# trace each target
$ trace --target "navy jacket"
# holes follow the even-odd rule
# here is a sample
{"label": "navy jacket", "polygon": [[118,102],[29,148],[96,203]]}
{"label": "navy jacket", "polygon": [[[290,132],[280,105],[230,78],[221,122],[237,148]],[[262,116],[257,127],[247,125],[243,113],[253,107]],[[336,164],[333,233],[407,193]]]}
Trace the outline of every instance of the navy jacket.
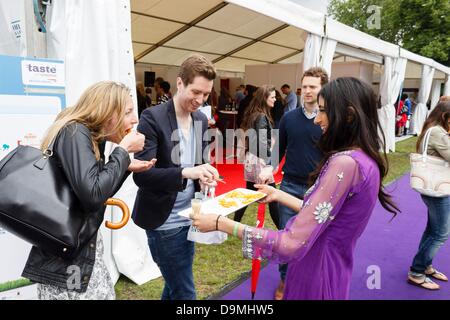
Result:
{"label": "navy jacket", "polygon": [[[178,192],[183,190],[186,186],[187,180],[182,178],[182,171],[177,154],[179,139],[175,131],[178,127],[173,100],[171,99],[166,103],[146,109],[142,113],[137,130],[146,137],[144,150],[135,154],[135,159],[146,160],[157,159],[156,166],[147,171],[133,174],[133,179],[139,188],[133,210],[133,221],[142,228],[148,230],[156,229],[166,221],[172,211]],[[196,164],[204,163],[202,155],[208,144],[208,141],[203,141],[204,134],[208,127],[207,118],[200,110],[191,114],[194,121],[195,138],[197,139]],[[199,183],[195,181],[196,190],[199,190]]]}
{"label": "navy jacket", "polygon": [[[284,174],[283,179],[288,179],[300,184],[308,184],[309,174],[314,171],[321,160],[324,157],[318,147],[318,142],[322,133],[320,126],[314,124],[314,119],[309,119],[305,116],[301,107],[284,114],[280,122],[279,137],[275,145],[274,150],[279,150],[280,159],[286,155],[285,163],[283,168]],[[272,159],[272,163],[275,165],[279,159]]]}

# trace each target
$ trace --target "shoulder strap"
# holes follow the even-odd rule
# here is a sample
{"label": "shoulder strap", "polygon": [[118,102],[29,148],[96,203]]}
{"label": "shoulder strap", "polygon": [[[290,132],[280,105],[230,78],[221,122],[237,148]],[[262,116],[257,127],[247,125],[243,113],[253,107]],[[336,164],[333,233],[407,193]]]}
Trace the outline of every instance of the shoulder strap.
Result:
{"label": "shoulder strap", "polygon": [[424,158],[425,156],[426,158],[427,152],[429,141],[433,127],[432,127],[428,129],[424,136],[422,143],[422,154]]}

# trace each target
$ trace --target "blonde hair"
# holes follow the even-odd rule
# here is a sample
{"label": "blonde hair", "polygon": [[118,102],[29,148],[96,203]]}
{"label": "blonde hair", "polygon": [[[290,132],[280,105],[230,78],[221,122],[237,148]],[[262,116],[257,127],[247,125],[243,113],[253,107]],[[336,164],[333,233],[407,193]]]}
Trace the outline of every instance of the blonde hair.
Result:
{"label": "blonde hair", "polygon": [[[121,139],[126,135],[125,130],[123,127],[123,122],[125,115],[126,105],[130,96],[130,89],[123,84],[117,82],[107,81],[103,81],[95,84],[86,89],[74,106],[65,109],[59,113],[55,121],[48,130],[41,144],[41,149],[45,151],[58,134],[62,128],[71,123],[79,123],[83,124],[90,130],[92,137],[92,145],[97,160],[100,160],[100,152],[98,146],[99,143],[109,136],[117,134]],[[118,121],[111,132],[105,132],[105,127],[116,113]]]}

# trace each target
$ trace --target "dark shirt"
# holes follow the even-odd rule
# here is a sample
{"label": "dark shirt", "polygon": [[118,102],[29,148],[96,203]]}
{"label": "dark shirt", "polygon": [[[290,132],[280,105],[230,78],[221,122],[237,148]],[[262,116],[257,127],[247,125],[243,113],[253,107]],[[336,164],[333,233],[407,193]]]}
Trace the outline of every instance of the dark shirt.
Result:
{"label": "dark shirt", "polygon": [[281,101],[277,100],[274,105],[274,106],[271,110],[272,117],[275,123],[278,123],[281,119],[284,113],[284,110],[285,106]]}
{"label": "dark shirt", "polygon": [[247,95],[240,103],[239,105],[237,117],[237,128],[240,128],[242,123],[243,117],[244,119],[245,112],[251,101],[253,97],[249,95]]}
{"label": "dark shirt", "polygon": [[138,92],[137,96],[138,110],[138,116],[140,117],[141,114],[143,110],[144,110],[148,107],[146,97],[141,95]]}
{"label": "dark shirt", "polygon": [[[314,119],[308,119],[304,114],[301,107],[285,113],[280,122],[279,137],[273,150],[279,149],[280,160],[285,154],[286,160],[283,169],[284,173],[284,177],[295,181],[302,184],[307,184],[308,180],[309,174],[316,169],[317,164],[321,161],[322,155],[317,146],[319,140],[322,133],[320,126],[314,124]],[[276,164],[277,159],[273,159],[272,164]],[[277,155],[274,150],[272,155]]]}
{"label": "dark shirt", "polygon": [[[146,136],[144,150],[135,154],[135,159],[146,160],[157,159],[156,165],[150,170],[133,174],[134,183],[139,187],[133,209],[133,220],[140,227],[147,230],[153,230],[164,224],[172,211],[179,191],[183,191],[186,187],[188,181],[182,177],[182,169],[179,156],[179,136],[173,134],[178,127],[174,103],[172,99],[166,103],[147,109],[142,113],[137,130]],[[195,163],[203,164],[203,153],[208,145],[208,141],[203,141],[203,136],[208,127],[207,117],[199,110],[191,114],[194,124],[194,130],[198,144]],[[195,190],[200,191],[198,180],[194,180]]]}
{"label": "dark shirt", "polygon": [[252,128],[256,131],[256,135],[250,135],[248,143],[248,151],[252,153],[258,157],[264,160],[266,164],[270,164],[271,162],[272,130],[272,126],[268,118],[264,114],[260,114],[255,120]]}

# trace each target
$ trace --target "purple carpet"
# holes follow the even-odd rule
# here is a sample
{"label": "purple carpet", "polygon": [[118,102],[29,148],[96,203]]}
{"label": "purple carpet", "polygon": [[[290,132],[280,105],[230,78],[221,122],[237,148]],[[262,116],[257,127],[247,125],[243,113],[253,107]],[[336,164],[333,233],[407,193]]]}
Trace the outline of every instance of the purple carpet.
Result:
{"label": "purple carpet", "polygon": [[[419,241],[425,228],[427,212],[419,194],[412,190],[409,185],[409,173],[394,182],[387,188],[402,212],[390,222],[392,215],[383,209],[378,202],[367,227],[357,244],[350,293],[350,300],[405,300],[450,299],[450,284],[442,281],[436,281],[441,285],[441,289],[436,291],[430,291],[410,285],[406,282],[407,274],[412,259],[416,252]],[[278,265],[269,263],[260,273],[258,286],[255,299],[262,300],[272,300],[279,280]],[[223,296],[222,300],[251,300],[250,279],[247,280]],[[446,274],[450,276],[450,248],[447,242],[438,252],[433,263],[436,268]]]}

